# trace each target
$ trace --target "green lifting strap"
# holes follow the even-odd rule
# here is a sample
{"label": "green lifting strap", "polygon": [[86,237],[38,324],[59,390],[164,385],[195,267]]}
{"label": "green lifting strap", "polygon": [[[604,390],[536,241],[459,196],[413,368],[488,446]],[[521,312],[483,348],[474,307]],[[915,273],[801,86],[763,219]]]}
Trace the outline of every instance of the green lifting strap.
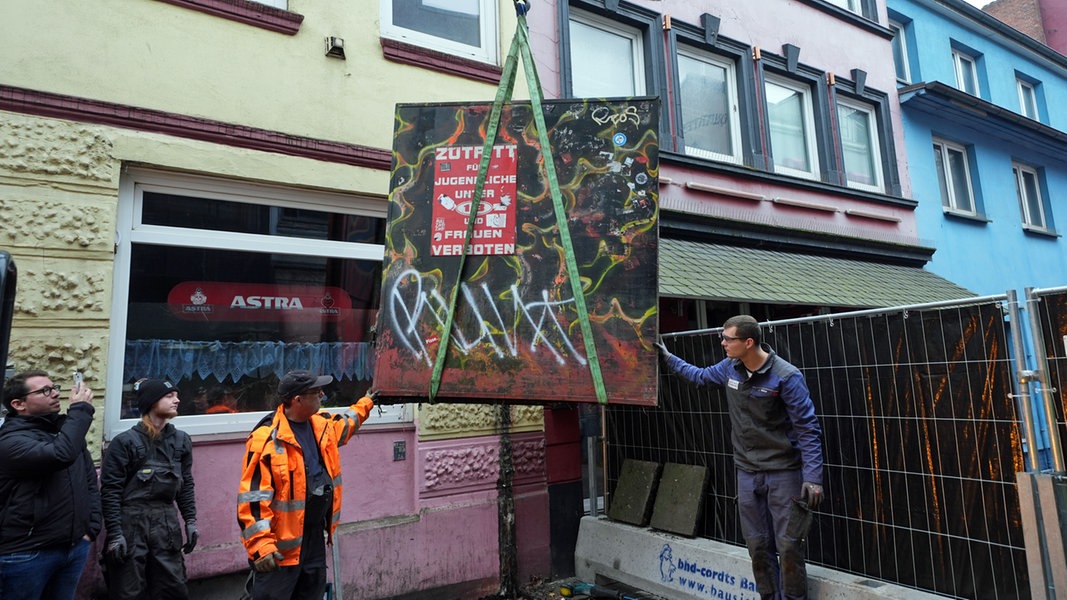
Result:
{"label": "green lifting strap", "polygon": [[490,115],[465,236],[457,273],[457,282],[451,292],[443,335],[435,361],[430,384],[429,401],[433,403],[439,390],[453,325],[460,284],[475,223],[494,144],[496,139],[502,108],[511,98],[517,69],[517,62],[521,56],[530,93],[531,107],[541,147],[541,155],[548,181],[568,273],[597,399],[600,404],[607,404],[607,398],[604,383],[569,230],[568,222],[551,153],[547,130],[543,114],[541,86],[530,51],[528,29],[524,12],[517,10],[517,27],[504,67],[501,79]]}

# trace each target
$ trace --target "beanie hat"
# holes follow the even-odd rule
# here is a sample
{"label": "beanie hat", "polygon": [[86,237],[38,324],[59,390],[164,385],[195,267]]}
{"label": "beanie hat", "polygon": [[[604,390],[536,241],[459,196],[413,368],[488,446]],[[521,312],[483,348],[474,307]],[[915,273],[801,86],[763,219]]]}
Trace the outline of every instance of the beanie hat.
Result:
{"label": "beanie hat", "polygon": [[148,414],[155,403],[168,394],[177,389],[168,381],[157,379],[146,379],[136,382],[134,386],[139,413],[141,416]]}

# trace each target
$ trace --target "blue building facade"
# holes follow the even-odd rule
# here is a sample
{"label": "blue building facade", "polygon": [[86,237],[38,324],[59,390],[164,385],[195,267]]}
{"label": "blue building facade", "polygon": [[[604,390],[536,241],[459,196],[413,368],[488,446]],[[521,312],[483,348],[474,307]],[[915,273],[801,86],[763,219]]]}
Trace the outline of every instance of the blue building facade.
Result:
{"label": "blue building facade", "polygon": [[1061,236],[1067,224],[1067,113],[1061,109],[1067,98],[1067,57],[960,0],[889,0],[887,7],[894,45],[906,153],[919,234],[937,249],[926,268],[980,294],[999,294],[1011,289],[1054,287],[1067,283],[1067,243]]}

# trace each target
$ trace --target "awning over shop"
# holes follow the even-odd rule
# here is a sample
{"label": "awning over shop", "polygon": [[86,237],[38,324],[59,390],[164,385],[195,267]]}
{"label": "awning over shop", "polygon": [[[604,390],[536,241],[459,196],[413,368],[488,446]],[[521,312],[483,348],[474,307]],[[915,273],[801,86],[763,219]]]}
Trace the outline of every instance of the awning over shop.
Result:
{"label": "awning over shop", "polygon": [[660,296],[783,304],[818,305],[869,308],[920,304],[972,297],[974,293],[921,268],[881,264],[869,262],[669,239],[660,239]]}

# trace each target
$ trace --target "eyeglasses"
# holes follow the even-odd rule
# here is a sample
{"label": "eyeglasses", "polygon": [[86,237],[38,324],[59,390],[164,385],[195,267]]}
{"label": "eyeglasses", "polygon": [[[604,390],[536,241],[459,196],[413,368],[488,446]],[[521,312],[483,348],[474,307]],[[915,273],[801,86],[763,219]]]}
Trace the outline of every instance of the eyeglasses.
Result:
{"label": "eyeglasses", "polygon": [[726,342],[731,342],[739,340],[750,339],[745,337],[738,337],[730,336],[723,334],[719,334],[721,339]]}
{"label": "eyeglasses", "polygon": [[61,392],[61,385],[51,385],[49,386],[45,386],[37,390],[32,391],[27,393],[25,397],[35,394],[41,394],[45,396],[50,397],[55,393]]}

